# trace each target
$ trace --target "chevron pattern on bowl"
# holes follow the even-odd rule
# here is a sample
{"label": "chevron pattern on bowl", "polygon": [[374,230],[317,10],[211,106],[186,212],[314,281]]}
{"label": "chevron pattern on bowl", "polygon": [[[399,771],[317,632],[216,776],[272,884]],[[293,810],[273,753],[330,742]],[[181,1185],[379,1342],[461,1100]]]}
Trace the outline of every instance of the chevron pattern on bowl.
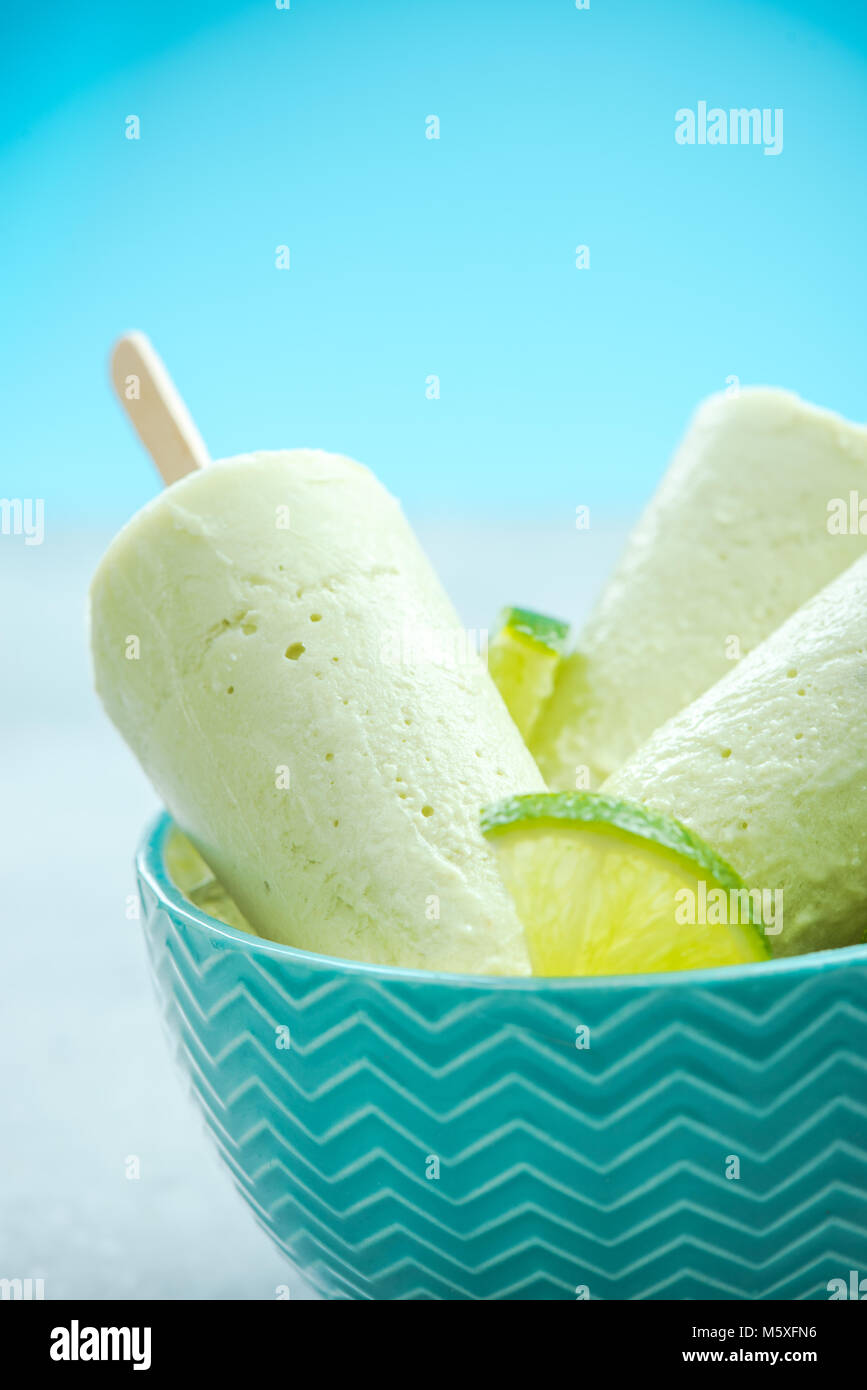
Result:
{"label": "chevron pattern on bowl", "polygon": [[828,1298],[827,1281],[867,1270],[867,946],[715,972],[586,980],[495,980],[404,971],[318,957],[250,937],[214,921],[186,902],[166,877],[162,854],[171,822],[160,817],[137,859],[146,934],[158,992],[184,1068],[224,1159],[258,1221],[313,1284],[328,1297],[390,1299],[576,1299]]}

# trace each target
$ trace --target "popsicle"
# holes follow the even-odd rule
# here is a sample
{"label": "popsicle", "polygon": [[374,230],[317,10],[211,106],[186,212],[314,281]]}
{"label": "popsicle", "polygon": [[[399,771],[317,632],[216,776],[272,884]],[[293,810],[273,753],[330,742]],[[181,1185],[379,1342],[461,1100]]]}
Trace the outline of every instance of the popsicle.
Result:
{"label": "popsicle", "polygon": [[478,823],[480,806],[512,792],[543,788],[536,766],[396,502],[366,468],[344,457],[310,450],[253,453],[216,462],[183,475],[131,520],[108,547],[92,585],[92,648],[97,687],[103,703],[177,822],[256,933],[306,950],[362,961],[483,974],[526,974],[530,969],[521,927]]}
{"label": "popsicle", "polygon": [[867,556],[863,557],[801,608],[718,683],[660,728],[605,784],[602,791],[674,817],[709,842],[751,888],[765,895],[765,930],[773,954],[786,955],[860,942],[867,932]]}
{"label": "popsicle", "polygon": [[782,391],[760,388],[710,397],[699,409],[663,481],[631,535],[619,565],[586,624],[575,652],[560,665],[552,697],[531,734],[530,746],[549,785],[557,789],[596,786],[628,758],[656,728],[707,689],[803,603],[848,566],[867,548],[867,538],[856,525],[840,526],[837,504],[867,491],[867,429]]}

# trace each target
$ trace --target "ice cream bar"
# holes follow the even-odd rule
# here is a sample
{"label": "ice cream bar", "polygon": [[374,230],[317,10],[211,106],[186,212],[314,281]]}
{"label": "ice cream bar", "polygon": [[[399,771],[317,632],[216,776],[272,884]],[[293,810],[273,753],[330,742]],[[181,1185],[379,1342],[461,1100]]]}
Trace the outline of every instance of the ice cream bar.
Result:
{"label": "ice cream bar", "polygon": [[765,927],[773,954],[785,955],[860,942],[867,926],[867,555],[806,604],[724,678],[657,731],[604,785],[603,791],[676,817],[708,841],[764,899]]}
{"label": "ice cream bar", "polygon": [[853,562],[867,548],[867,537],[851,524],[851,499],[867,493],[867,430],[777,389],[748,389],[736,395],[715,395],[701,406],[662,483],[630,537],[625,554],[584,629],[575,653],[562,663],[551,700],[532,733],[531,748],[549,785],[560,790],[596,785],[625,761],[657,727],[708,688],[809,598]]}
{"label": "ice cream bar", "polygon": [[92,641],[97,687],[106,709],[182,828],[256,933],[330,956],[460,972],[523,974],[530,970],[521,928],[478,824],[481,804],[542,787],[542,778],[396,502],[365,467],[339,456],[302,450],[246,455],[215,463],[179,480],[136,516],[117,536],[101,562],[92,587]]}

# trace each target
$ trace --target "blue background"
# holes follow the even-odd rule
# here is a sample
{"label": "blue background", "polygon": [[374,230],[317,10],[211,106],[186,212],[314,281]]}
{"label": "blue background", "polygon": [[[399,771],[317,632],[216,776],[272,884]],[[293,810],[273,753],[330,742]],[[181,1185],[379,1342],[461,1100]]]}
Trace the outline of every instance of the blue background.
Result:
{"label": "blue background", "polygon": [[[47,522],[86,520],[115,525],[154,492],[155,476],[107,388],[105,357],[117,332],[134,326],[149,332],[186,396],[213,454],[304,444],[343,450],[371,464],[412,509],[522,518],[555,515],[582,502],[631,511],[649,494],[696,401],[730,377],[787,386],[858,419],[866,416],[864,251],[867,229],[867,5],[854,3],[664,0],[595,0],[582,12],[569,0],[294,0],[286,12],[267,0],[4,7],[0,48],[0,255],[3,295],[1,494],[45,497]],[[757,148],[677,146],[674,111],[703,99],[722,106],[784,107],[784,153],[773,159]],[[576,244],[591,246],[591,270],[575,270]],[[441,400],[424,398],[428,373],[441,376]],[[441,140],[425,140],[425,116],[440,116]],[[291,270],[275,269],[275,247],[291,246]],[[141,140],[125,139],[124,118],[141,117]]]}
{"label": "blue background", "polygon": [[[176,1081],[151,996],[139,925],[127,917],[133,847],[157,799],[93,696],[84,624],[86,586],[108,537],[160,484],[106,383],[107,350],[123,328],[145,329],[163,353],[215,453],[304,443],[345,450],[370,463],[402,497],[465,623],[482,629],[508,601],[579,619],[617,555],[629,519],[651,491],[695,403],[731,376],[786,385],[857,418],[867,416],[864,247],[867,219],[867,5],[819,0],[592,0],[589,12],[566,0],[297,0],[285,12],[268,0],[135,0],[53,5],[6,1],[0,14],[0,497],[45,497],[45,545],[0,536],[0,904],[0,1056],[0,1111],[9,1134],[0,1184],[0,1275],[45,1277],[47,1298],[273,1298],[287,1268],[247,1216]],[[784,153],[675,145],[675,110],[698,103],[784,108]],[[574,506],[585,501],[603,511],[587,533],[574,530]],[[141,1155],[142,1181],[125,1181],[126,1155]],[[292,269],[274,269],[274,247],[290,244]],[[591,245],[591,270],[574,269],[576,244]],[[442,400],[425,400],[427,374],[442,376]],[[128,114],[141,117],[141,141],[123,138]],[[443,122],[440,142],[423,138],[429,113]]]}

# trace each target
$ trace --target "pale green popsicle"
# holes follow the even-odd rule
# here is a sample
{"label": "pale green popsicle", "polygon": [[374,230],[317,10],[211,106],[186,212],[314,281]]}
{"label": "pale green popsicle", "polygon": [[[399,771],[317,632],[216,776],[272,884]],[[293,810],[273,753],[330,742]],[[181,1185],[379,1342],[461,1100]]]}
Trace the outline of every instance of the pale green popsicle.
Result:
{"label": "pale green popsicle", "polygon": [[343,457],[302,450],[248,455],[212,464],[174,484],[129,523],[110,546],[92,585],[92,642],[97,684],[103,703],[177,821],[256,933],[303,948],[349,959],[474,973],[523,974],[530,970],[522,930],[479,826],[479,807],[510,793],[542,789],[542,780],[480,658],[470,649],[454,611],[395,501],[365,468]]}
{"label": "pale green popsicle", "polygon": [[700,407],[664,479],[631,536],[621,562],[585,626],[576,651],[560,665],[552,697],[531,734],[530,745],[547,783],[556,790],[598,785],[636,750],[652,731],[708,688],[809,598],[853,562],[867,547],[867,537],[857,529],[838,535],[828,509],[833,499],[848,501],[853,491],[867,497],[867,430],[782,391],[762,388],[714,396]]}
{"label": "pale green popsicle", "polygon": [[603,791],[676,818],[707,841],[753,889],[782,894],[782,930],[767,934],[772,953],[786,955],[861,942],[867,924],[867,555],[806,604],[723,679],[662,727],[604,784]]}

